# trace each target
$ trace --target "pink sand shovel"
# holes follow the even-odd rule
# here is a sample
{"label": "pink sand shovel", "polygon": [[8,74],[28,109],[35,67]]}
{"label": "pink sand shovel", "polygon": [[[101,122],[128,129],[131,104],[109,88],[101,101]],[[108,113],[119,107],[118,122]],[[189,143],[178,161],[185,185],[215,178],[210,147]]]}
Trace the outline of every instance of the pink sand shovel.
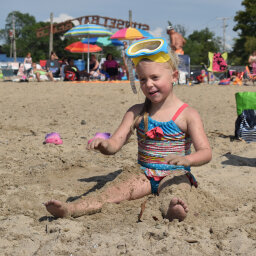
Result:
{"label": "pink sand shovel", "polygon": [[96,133],[94,137],[88,141],[88,145],[89,144],[94,140],[97,138],[108,139],[110,138],[111,134],[109,133]]}
{"label": "pink sand shovel", "polygon": [[45,139],[44,144],[51,143],[57,145],[59,145],[63,143],[62,139],[60,137],[59,133],[53,132],[54,133],[50,133],[45,136]]}

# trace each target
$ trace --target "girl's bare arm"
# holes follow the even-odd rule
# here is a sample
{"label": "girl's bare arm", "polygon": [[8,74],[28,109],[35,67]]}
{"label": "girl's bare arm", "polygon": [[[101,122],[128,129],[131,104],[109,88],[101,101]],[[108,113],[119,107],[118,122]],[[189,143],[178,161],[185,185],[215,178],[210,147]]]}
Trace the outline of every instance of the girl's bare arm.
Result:
{"label": "girl's bare arm", "polygon": [[189,155],[184,156],[180,156],[171,154],[166,157],[166,161],[170,164],[176,165],[191,166],[199,166],[207,163],[211,160],[212,156],[212,152],[206,135],[203,126],[203,124],[199,115],[197,111],[192,108],[189,108],[189,111],[186,111],[187,130],[186,132],[190,137],[194,146],[195,150],[195,152]]}
{"label": "girl's bare arm", "polygon": [[131,126],[133,125],[134,119],[138,112],[140,108],[140,105],[135,105],[128,110],[124,116],[121,123],[110,139],[105,140],[100,138],[98,138],[92,141],[87,147],[89,149],[94,149],[98,150],[102,153],[107,155],[111,155],[114,154],[119,151],[122,147],[127,141],[131,135]]}
{"label": "girl's bare arm", "polygon": [[191,166],[197,166],[202,165],[207,163],[211,160],[212,156],[212,153],[210,145],[207,137],[204,130],[203,124],[199,115],[197,111],[191,108],[188,114],[186,115],[188,116],[187,121],[188,126],[187,127],[187,131],[192,140],[195,149],[195,153],[193,153],[185,157],[189,160]]}

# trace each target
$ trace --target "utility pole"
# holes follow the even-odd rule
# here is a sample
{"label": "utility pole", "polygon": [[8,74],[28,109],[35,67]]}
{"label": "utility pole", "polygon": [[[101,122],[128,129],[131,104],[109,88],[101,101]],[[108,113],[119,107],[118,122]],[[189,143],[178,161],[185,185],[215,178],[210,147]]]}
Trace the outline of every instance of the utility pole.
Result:
{"label": "utility pole", "polygon": [[13,52],[14,62],[16,62],[16,46],[15,31],[15,18],[13,13],[12,17],[12,21],[13,33]]}
{"label": "utility pole", "polygon": [[50,13],[50,30],[49,45],[49,58],[51,54],[51,53],[53,50],[53,13]]}
{"label": "utility pole", "polygon": [[129,10],[129,26],[132,27],[132,10]]}
{"label": "utility pole", "polygon": [[223,17],[221,18],[217,18],[218,20],[222,20],[223,36],[223,44],[222,49],[223,47],[223,52],[227,51],[226,50],[226,27],[228,27],[228,25],[226,25],[226,20],[231,19],[227,17]]}
{"label": "utility pole", "polygon": [[13,54],[12,55],[13,51],[13,31],[11,30],[9,30],[9,36],[11,44],[10,45],[10,58],[11,58]]}

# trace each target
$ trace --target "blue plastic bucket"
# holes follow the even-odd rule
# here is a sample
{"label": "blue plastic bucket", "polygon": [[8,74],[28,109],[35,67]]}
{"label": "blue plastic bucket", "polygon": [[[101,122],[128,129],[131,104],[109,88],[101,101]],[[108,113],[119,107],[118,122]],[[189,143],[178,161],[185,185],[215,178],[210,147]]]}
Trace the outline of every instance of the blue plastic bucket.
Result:
{"label": "blue plastic bucket", "polygon": [[75,60],[74,63],[77,67],[79,70],[80,71],[81,71],[85,69],[85,61],[83,60]]}

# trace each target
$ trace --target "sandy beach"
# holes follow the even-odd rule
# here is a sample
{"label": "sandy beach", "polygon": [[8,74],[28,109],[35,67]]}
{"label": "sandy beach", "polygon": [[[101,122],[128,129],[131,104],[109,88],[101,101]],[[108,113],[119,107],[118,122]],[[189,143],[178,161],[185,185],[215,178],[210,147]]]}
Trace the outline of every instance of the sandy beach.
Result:
{"label": "sandy beach", "polygon": [[[144,101],[143,94],[134,95],[128,83],[102,83],[32,82],[26,83],[0,82],[0,234],[0,255],[44,256],[53,255],[81,256],[90,255],[215,255],[256,255],[256,195],[255,191],[256,175],[256,143],[247,143],[233,139],[235,126],[236,112],[235,93],[241,91],[256,91],[256,86],[224,86],[203,84],[192,86],[175,86],[174,91],[182,100],[198,110],[204,123],[205,129],[213,151],[213,159],[208,165],[191,168],[199,183],[199,187],[191,189],[188,218],[181,222],[176,221],[170,222],[162,218],[156,206],[157,197],[150,195],[140,223],[137,219],[145,199],[105,205],[101,212],[76,218],[56,219],[50,216],[42,203],[52,198],[68,202],[79,199],[109,184],[119,177],[124,166],[132,166],[136,163],[137,155],[136,135],[133,136],[120,152],[113,156],[104,156],[97,152],[86,150],[87,141],[97,132],[114,132],[126,110],[132,105]],[[43,144],[45,135],[52,132],[58,132],[63,140],[63,145]]]}

